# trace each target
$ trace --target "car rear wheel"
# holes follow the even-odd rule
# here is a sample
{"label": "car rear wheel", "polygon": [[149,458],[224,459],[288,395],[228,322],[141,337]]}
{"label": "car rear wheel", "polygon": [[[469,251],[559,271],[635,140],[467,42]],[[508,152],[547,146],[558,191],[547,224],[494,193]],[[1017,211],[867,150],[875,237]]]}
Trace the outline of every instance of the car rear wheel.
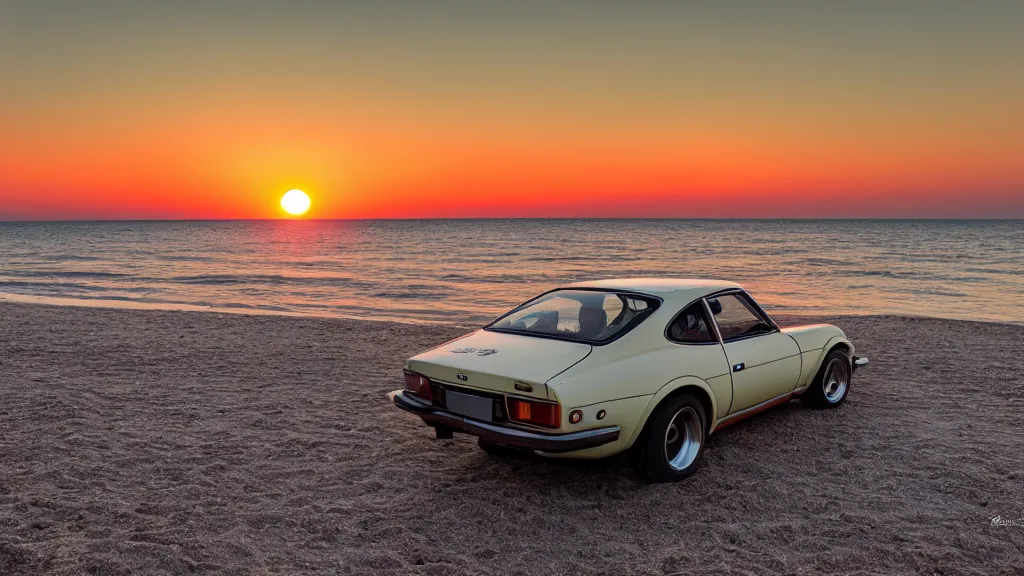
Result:
{"label": "car rear wheel", "polygon": [[639,477],[652,482],[667,482],[681,480],[691,475],[697,470],[706,439],[705,416],[703,406],[697,398],[689,394],[683,394],[663,402],[652,415],[648,428],[635,444],[630,455],[630,460]]}
{"label": "car rear wheel", "polygon": [[801,396],[801,400],[813,408],[824,409],[836,408],[844,403],[850,388],[852,373],[852,367],[850,359],[843,350],[833,350],[826,357],[819,372],[810,386]]}

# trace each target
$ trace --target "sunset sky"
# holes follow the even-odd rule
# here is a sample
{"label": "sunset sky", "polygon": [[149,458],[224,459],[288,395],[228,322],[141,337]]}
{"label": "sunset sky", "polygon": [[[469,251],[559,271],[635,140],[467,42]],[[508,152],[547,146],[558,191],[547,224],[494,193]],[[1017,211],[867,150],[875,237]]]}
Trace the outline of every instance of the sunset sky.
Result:
{"label": "sunset sky", "polygon": [[0,219],[275,218],[285,215],[277,200],[292,187],[312,196],[311,218],[474,217],[1024,217],[1024,1],[911,1],[589,2],[369,2],[4,0],[0,6]]}

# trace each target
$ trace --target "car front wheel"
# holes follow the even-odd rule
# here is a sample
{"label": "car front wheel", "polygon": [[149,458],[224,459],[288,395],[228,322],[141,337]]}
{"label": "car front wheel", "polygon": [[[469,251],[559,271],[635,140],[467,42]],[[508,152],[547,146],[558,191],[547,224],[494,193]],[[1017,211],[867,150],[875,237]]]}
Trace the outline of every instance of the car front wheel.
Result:
{"label": "car front wheel", "polygon": [[697,470],[705,442],[706,432],[704,409],[698,399],[689,394],[683,394],[660,404],[651,417],[649,427],[633,447],[630,459],[636,472],[645,480],[653,482],[667,482],[681,480],[691,475]]}
{"label": "car front wheel", "polygon": [[845,400],[849,391],[852,373],[852,367],[850,359],[842,350],[832,350],[825,359],[819,372],[809,387],[799,398],[813,408],[825,409],[839,407]]}

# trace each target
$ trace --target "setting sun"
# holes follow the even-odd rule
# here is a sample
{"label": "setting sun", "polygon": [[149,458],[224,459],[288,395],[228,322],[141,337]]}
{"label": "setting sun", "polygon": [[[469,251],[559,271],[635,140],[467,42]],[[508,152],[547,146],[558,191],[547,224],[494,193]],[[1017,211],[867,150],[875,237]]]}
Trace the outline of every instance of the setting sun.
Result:
{"label": "setting sun", "polygon": [[283,209],[289,214],[298,216],[304,214],[310,207],[311,201],[308,195],[302,191],[297,189],[292,189],[285,193],[281,199],[280,203]]}

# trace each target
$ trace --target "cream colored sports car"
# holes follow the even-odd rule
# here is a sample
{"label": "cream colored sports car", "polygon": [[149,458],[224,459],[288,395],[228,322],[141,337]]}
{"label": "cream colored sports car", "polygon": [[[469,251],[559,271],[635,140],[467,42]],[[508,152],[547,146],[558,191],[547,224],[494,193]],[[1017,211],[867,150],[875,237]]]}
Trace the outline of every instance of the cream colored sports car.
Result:
{"label": "cream colored sports car", "polygon": [[854,348],[840,328],[825,323],[781,329],[737,283],[709,280],[629,279],[580,283],[552,290],[524,303],[483,328],[405,361],[404,388],[388,394],[397,406],[420,417],[442,439],[457,432],[478,436],[480,446],[492,454],[520,448],[550,457],[599,458],[626,451],[640,476],[653,482],[684,479],[695,471],[708,436],[725,426],[796,397],[814,408],[836,408],[847,398],[854,369],[868,360],[854,356]]}

